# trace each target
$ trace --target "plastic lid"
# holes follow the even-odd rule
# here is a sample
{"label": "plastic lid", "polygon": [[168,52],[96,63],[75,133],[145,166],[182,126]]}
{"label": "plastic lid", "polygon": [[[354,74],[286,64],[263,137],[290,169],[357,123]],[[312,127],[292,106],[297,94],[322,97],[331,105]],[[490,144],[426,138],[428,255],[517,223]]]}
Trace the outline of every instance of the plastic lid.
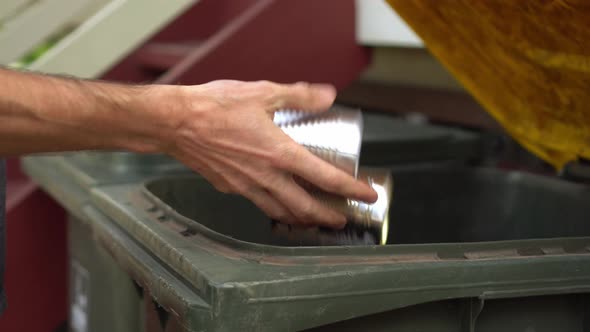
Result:
{"label": "plastic lid", "polygon": [[429,49],[471,93],[507,130],[514,138],[530,150],[560,169],[568,162],[582,158],[590,159],[590,58],[588,19],[588,5],[586,1],[518,1],[424,0],[388,0],[395,10],[415,31],[423,40]]}

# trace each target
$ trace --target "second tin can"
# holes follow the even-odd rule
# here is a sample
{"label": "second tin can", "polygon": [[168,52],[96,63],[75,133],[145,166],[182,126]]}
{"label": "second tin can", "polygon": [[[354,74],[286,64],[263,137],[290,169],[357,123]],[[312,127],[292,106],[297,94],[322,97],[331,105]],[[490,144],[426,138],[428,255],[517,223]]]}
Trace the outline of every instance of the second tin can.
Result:
{"label": "second tin can", "polygon": [[314,197],[325,205],[330,207],[344,214],[349,221],[343,230],[335,230],[319,228],[304,228],[275,224],[273,228],[273,232],[291,244],[306,245],[353,245],[386,244],[389,230],[389,212],[393,191],[393,179],[389,169],[373,168],[360,168],[358,178],[371,186],[378,194],[378,199],[375,203],[369,204],[362,202],[313,189],[308,190]]}

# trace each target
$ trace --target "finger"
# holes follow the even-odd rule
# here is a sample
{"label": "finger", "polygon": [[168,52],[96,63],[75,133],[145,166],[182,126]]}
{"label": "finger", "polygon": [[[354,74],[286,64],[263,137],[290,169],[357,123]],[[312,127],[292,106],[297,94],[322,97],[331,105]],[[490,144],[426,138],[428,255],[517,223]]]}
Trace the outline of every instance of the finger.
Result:
{"label": "finger", "polygon": [[263,188],[251,190],[243,195],[254,203],[258,207],[268,216],[272,219],[280,221],[287,224],[297,224],[297,218],[282,204],[278,200],[273,197]]}
{"label": "finger", "polygon": [[294,109],[312,112],[325,111],[330,108],[334,101],[337,93],[333,85],[325,84],[312,84],[300,82],[298,83],[287,85],[277,84],[274,89],[275,93],[273,98],[271,98],[271,106],[272,110],[283,109]]}
{"label": "finger", "polygon": [[221,169],[221,166],[213,161],[208,162],[210,168],[205,168],[198,165],[200,164],[190,161],[186,162],[183,157],[178,159],[178,160],[184,163],[188,167],[198,174],[203,177],[218,191],[224,193],[229,193],[233,192],[233,188],[223,175],[213,170]]}
{"label": "finger", "polygon": [[293,215],[297,218],[298,222],[304,225],[314,225],[325,226],[333,228],[342,228],[346,224],[346,220],[345,216],[338,212],[327,207],[312,197],[289,176],[285,175],[281,181],[276,185],[269,189],[273,195],[289,209]]}
{"label": "finger", "polygon": [[302,178],[325,191],[365,202],[372,203],[377,200],[377,193],[367,184],[354,178],[350,175],[323,160],[299,145],[295,144],[290,150],[291,155],[281,166],[289,172]]}

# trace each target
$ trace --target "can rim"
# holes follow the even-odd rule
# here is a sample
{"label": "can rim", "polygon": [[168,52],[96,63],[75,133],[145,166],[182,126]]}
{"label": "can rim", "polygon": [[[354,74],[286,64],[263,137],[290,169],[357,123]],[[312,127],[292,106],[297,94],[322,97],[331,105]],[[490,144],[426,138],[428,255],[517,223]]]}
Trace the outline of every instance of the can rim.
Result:
{"label": "can rim", "polygon": [[385,217],[382,224],[381,231],[380,245],[385,245],[387,242],[389,230],[389,212],[390,208],[393,198],[393,194],[394,182],[393,177],[390,172],[387,177],[387,180],[385,184],[385,187],[389,202],[384,212],[385,213]]}

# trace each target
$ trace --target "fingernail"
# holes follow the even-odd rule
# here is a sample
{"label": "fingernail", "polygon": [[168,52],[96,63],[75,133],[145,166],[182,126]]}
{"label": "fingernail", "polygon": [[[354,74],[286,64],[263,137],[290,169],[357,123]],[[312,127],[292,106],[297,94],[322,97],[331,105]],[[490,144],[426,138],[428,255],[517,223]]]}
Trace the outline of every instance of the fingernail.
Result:
{"label": "fingernail", "polygon": [[372,193],[371,202],[372,203],[376,202],[378,199],[378,194],[373,188],[369,187]]}
{"label": "fingernail", "polygon": [[337,92],[334,86],[329,84],[314,84],[313,86],[317,91],[321,98],[326,99],[330,99],[332,102],[336,97]]}
{"label": "fingernail", "polygon": [[337,223],[333,224],[333,228],[337,230],[341,230],[342,229],[346,226],[347,222],[347,221],[345,218],[343,219]]}
{"label": "fingernail", "polygon": [[335,217],[332,222],[331,225],[332,228],[336,229],[340,229],[344,228],[347,222],[347,220],[345,216],[340,215],[336,217]]}
{"label": "fingernail", "polygon": [[363,182],[358,181],[365,187],[365,191],[362,198],[359,199],[367,203],[373,203],[377,201],[378,197],[378,193],[369,185]]}

